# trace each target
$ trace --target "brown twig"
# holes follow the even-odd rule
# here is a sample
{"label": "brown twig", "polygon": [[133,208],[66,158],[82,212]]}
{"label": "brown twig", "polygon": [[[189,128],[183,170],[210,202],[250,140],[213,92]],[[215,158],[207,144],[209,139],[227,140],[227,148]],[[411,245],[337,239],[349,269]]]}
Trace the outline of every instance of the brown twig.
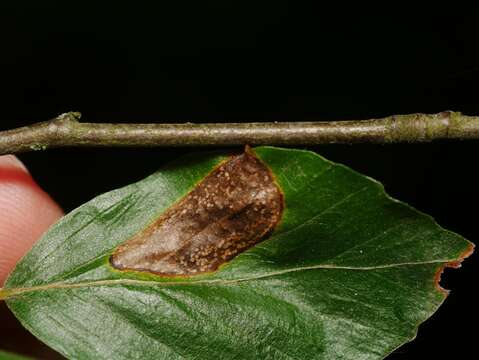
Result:
{"label": "brown twig", "polygon": [[249,144],[254,145],[266,144],[273,145],[306,145],[344,143],[386,143],[409,142],[426,142],[443,139],[479,139],[479,117],[464,115],[458,112],[447,111],[436,114],[423,114],[397,115],[379,119],[352,121],[318,122],[223,123],[198,124],[127,124],[79,123],[80,114],[76,112],[69,112],[49,121],[15,129],[0,132],[0,154],[17,153],[54,147],[77,146],[95,146],[108,147],[119,146],[142,147],[165,146],[225,146]]}

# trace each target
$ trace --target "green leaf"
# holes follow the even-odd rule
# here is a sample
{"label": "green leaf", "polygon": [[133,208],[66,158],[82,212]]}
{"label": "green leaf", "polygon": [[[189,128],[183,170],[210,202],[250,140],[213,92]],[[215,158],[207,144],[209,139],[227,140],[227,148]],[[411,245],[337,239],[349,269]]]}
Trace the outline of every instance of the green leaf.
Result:
{"label": "green leaf", "polygon": [[27,329],[56,350],[69,358],[122,359],[381,359],[402,344],[414,338],[419,324],[435,312],[448,294],[438,286],[439,276],[444,266],[456,264],[473,251],[473,245],[460,236],[441,228],[429,217],[387,196],[380,184],[341,165],[332,163],[311,152],[259,146],[253,151],[271,170],[284,196],[284,209],[281,222],[268,238],[223,265],[215,272],[186,277],[166,277],[140,271],[120,271],[111,266],[110,257],[119,245],[139,234],[170,207],[181,199],[226,158],[220,155],[195,155],[174,163],[142,181],[97,197],[66,216],[47,233],[22,260],[11,275],[0,295]]}
{"label": "green leaf", "polygon": [[0,350],[0,360],[27,360],[31,359],[31,358],[16,354],[13,353]]}

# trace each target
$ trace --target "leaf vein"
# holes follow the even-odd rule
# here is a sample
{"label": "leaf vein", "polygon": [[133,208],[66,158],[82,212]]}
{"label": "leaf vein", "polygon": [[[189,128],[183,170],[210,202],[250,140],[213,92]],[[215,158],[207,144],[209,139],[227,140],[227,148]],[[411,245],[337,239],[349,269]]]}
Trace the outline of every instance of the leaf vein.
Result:
{"label": "leaf vein", "polygon": [[456,261],[458,259],[438,259],[436,260],[398,263],[373,266],[358,267],[323,264],[293,268],[266,273],[248,277],[232,279],[206,279],[191,281],[162,281],[131,279],[112,279],[88,281],[76,283],[70,283],[60,282],[21,288],[14,288],[0,289],[0,300],[12,298],[26,293],[50,290],[63,289],[70,289],[100,286],[111,286],[120,285],[143,286],[147,285],[154,286],[177,286],[200,285],[226,285],[258,280],[274,277],[296,272],[322,269],[328,270],[366,271],[394,268],[399,267],[435,264],[443,264]]}

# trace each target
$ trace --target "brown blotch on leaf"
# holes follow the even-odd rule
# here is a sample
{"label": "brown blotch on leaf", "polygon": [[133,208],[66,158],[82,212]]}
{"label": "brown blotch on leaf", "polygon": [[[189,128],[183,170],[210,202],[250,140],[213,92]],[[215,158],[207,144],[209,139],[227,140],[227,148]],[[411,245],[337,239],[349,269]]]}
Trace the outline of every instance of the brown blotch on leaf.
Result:
{"label": "brown blotch on leaf", "polygon": [[283,207],[282,193],[275,182],[268,168],[247,148],[245,153],[234,157],[223,163],[202,180],[195,188],[180,201],[171,207],[151,225],[119,247],[111,256],[110,261],[113,267],[122,270],[144,271],[167,276],[187,276],[214,271],[221,265],[264,239],[267,234],[271,232],[280,220]]}

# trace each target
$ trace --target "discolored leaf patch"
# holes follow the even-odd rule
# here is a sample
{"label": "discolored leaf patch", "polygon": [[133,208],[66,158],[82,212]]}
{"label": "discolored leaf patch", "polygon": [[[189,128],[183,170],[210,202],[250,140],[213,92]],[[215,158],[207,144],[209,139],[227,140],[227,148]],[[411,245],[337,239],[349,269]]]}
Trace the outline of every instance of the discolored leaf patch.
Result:
{"label": "discolored leaf patch", "polygon": [[249,149],[244,153],[234,157],[217,167],[185,197],[169,209],[151,225],[137,235],[120,246],[113,254],[110,259],[112,266],[121,270],[146,271],[161,275],[191,275],[214,271],[221,265],[264,239],[280,220],[282,211],[282,195],[269,170]]}

